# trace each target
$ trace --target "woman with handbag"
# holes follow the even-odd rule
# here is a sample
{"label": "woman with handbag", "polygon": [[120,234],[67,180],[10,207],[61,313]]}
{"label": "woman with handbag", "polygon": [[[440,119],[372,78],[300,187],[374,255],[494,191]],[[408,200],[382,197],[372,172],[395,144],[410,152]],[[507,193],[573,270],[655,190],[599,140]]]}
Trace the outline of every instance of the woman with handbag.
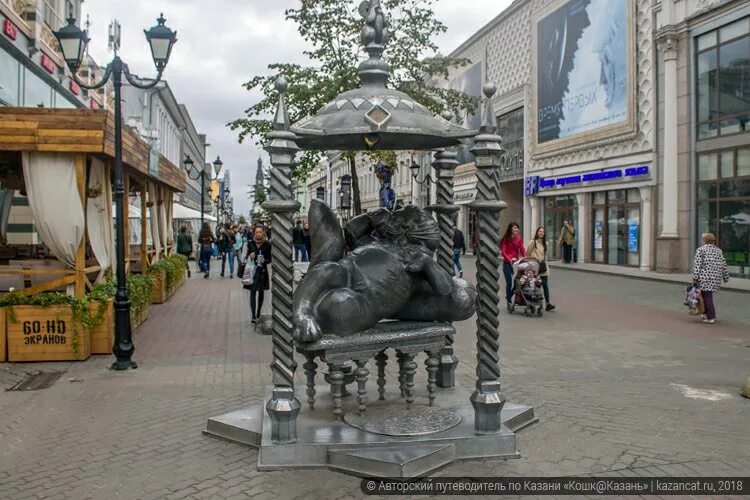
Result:
{"label": "woman with handbag", "polygon": [[714,292],[718,291],[722,283],[726,283],[729,279],[728,268],[722,250],[716,246],[717,240],[713,233],[703,233],[702,238],[703,245],[696,250],[693,265],[693,283],[700,291],[704,306],[705,313],[702,319],[704,323],[711,324],[716,323],[716,311],[714,301]]}
{"label": "woman with handbag", "polygon": [[249,285],[250,293],[250,302],[252,321],[255,324],[260,317],[264,299],[264,291],[270,289],[269,266],[272,261],[272,247],[271,243],[267,238],[263,227],[257,226],[254,230],[252,240],[248,241],[246,259],[246,269],[251,267],[253,275]]}
{"label": "woman with handbag", "polygon": [[549,267],[546,260],[547,256],[547,251],[546,232],[544,227],[539,227],[537,230],[533,239],[529,241],[526,248],[528,256],[537,260],[540,262],[539,275],[542,281],[543,291],[546,305],[545,310],[550,311],[554,310],[555,306],[550,303],[550,297],[548,284],[548,280],[550,273]]}

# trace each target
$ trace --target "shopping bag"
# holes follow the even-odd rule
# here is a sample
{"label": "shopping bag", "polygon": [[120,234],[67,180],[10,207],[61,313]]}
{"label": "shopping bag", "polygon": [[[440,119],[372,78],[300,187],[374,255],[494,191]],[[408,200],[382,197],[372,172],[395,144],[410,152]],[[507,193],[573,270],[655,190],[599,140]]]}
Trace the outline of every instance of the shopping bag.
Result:
{"label": "shopping bag", "polygon": [[256,267],[253,263],[249,265],[246,265],[242,275],[242,282],[243,286],[247,287],[252,286],[254,280]]}
{"label": "shopping bag", "polygon": [[238,271],[237,275],[243,278],[246,267],[246,262],[244,261],[240,261],[238,265]]}

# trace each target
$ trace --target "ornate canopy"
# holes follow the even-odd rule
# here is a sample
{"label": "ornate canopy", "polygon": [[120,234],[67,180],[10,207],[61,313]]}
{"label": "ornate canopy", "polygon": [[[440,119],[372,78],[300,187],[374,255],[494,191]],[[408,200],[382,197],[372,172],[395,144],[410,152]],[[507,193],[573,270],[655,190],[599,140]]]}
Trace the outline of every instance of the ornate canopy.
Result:
{"label": "ornate canopy", "polygon": [[360,5],[360,13],[366,20],[360,37],[370,58],[359,64],[359,73],[362,86],[358,89],[343,92],[313,116],[292,125],[291,130],[297,137],[296,142],[301,149],[332,150],[357,150],[361,149],[378,150],[434,149],[457,146],[461,139],[475,136],[478,131],[463,128],[435,115],[422,105],[403,92],[387,88],[390,71],[389,64],[381,59],[388,37],[386,20],[378,0],[371,0]]}

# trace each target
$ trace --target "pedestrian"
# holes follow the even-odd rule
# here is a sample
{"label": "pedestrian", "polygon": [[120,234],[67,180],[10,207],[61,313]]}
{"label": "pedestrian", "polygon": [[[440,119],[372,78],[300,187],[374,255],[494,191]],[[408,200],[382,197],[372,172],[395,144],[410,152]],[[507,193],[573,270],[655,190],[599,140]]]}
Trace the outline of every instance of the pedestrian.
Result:
{"label": "pedestrian", "polygon": [[452,258],[457,270],[459,274],[459,278],[463,278],[463,271],[460,259],[461,254],[465,255],[466,251],[465,239],[462,231],[456,226],[454,226],[453,239],[453,254]]}
{"label": "pedestrian", "polygon": [[703,245],[696,250],[693,266],[693,284],[700,289],[704,304],[705,312],[702,319],[703,323],[714,324],[716,319],[716,313],[714,301],[714,292],[718,290],[723,282],[727,282],[729,279],[728,268],[722,250],[716,246],[716,238],[714,234],[705,232],[702,236]]}
{"label": "pedestrian", "polygon": [[306,249],[308,261],[312,259],[311,237],[310,234],[308,221],[303,224],[303,230],[305,249]]}
{"label": "pedestrian", "polygon": [[506,299],[508,310],[512,308],[513,286],[513,263],[521,257],[526,257],[526,253],[520,233],[520,228],[517,223],[511,222],[508,226],[504,235],[501,241],[501,253],[503,260],[503,272],[506,283]]}
{"label": "pedestrian", "polygon": [[547,251],[546,232],[544,227],[539,227],[536,232],[534,238],[528,242],[526,249],[529,257],[533,258],[539,261],[539,275],[542,281],[543,292],[546,305],[545,310],[550,311],[554,310],[555,306],[550,303],[550,297],[548,281],[550,270],[547,264]]}
{"label": "pedestrian", "polygon": [[234,243],[233,247],[234,255],[237,261],[238,278],[241,278],[240,271],[242,264],[244,260],[243,255],[243,248],[245,244],[245,237],[239,225],[235,224],[232,228],[233,233],[234,237]]}
{"label": "pedestrian", "polygon": [[566,263],[572,263],[573,261],[572,252],[575,241],[575,229],[571,221],[565,218],[557,244],[562,246],[563,256],[563,261]]}
{"label": "pedestrian", "polygon": [[246,260],[248,266],[254,266],[253,280],[250,286],[250,302],[252,322],[256,323],[260,316],[264,298],[264,291],[269,289],[270,284],[269,275],[269,266],[272,261],[272,247],[271,243],[267,238],[265,230],[262,226],[257,226],[254,230],[252,239],[248,242]]}
{"label": "pedestrian", "polygon": [[208,278],[210,270],[210,261],[213,254],[213,246],[216,241],[216,239],[208,223],[204,223],[199,234],[198,241],[200,245],[200,252],[199,267],[200,271],[204,273],[204,278]]}
{"label": "pedestrian", "polygon": [[218,249],[222,262],[220,277],[224,277],[227,260],[229,260],[230,278],[233,278],[234,272],[234,258],[233,254],[234,248],[234,236],[228,223],[220,229],[220,230],[217,242]]}
{"label": "pedestrian", "polygon": [[297,220],[295,228],[294,227],[292,237],[293,235],[294,258],[295,262],[308,262],[307,252],[305,244],[304,231],[301,220]]}
{"label": "pedestrian", "polygon": [[[190,255],[192,254],[193,248],[193,244],[191,235],[187,233],[187,228],[184,224],[179,228],[179,233],[177,239],[177,253],[184,256],[189,260]],[[189,279],[191,277],[191,273],[188,262],[186,262],[187,273]]]}

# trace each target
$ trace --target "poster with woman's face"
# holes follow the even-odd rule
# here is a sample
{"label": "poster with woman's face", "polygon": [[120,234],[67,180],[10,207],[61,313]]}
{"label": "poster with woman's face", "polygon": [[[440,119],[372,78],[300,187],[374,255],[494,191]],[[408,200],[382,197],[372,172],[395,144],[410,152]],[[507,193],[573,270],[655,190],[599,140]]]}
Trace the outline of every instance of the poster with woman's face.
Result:
{"label": "poster with woman's face", "polygon": [[626,121],[628,117],[628,0],[570,0],[538,21],[536,28],[537,44],[537,142],[540,144]]}

